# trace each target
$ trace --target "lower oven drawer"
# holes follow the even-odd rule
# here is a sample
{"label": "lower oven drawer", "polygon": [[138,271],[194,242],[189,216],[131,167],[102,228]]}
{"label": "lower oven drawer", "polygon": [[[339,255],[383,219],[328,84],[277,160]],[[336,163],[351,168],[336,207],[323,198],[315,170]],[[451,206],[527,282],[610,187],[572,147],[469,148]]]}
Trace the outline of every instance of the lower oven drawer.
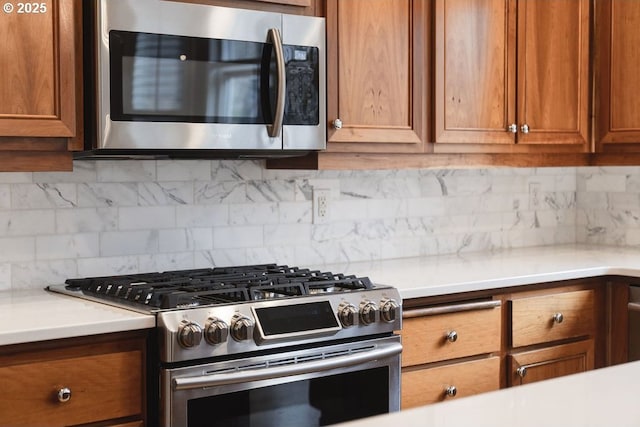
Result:
{"label": "lower oven drawer", "polygon": [[161,369],[161,425],[167,427],[210,427],[238,425],[292,427],[308,427],[323,426],[400,410],[400,355],[402,348],[399,336],[393,335],[383,338],[369,339],[355,342],[279,352],[188,367]]}
{"label": "lower oven drawer", "polygon": [[423,405],[472,395],[500,389],[500,358],[496,356],[485,359],[456,363],[448,365],[412,370],[405,370],[402,374],[402,410]]}

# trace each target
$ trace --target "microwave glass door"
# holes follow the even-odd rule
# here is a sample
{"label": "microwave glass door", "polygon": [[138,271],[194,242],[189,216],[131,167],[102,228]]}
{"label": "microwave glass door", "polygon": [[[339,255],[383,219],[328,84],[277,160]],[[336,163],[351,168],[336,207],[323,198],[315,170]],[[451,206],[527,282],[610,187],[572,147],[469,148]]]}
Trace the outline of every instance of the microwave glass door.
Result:
{"label": "microwave glass door", "polygon": [[[109,34],[111,90],[111,121],[169,122],[235,124],[269,124],[273,122],[277,93],[277,67],[272,43],[190,37],[111,30]],[[284,125],[317,125],[319,121],[319,77],[318,48],[286,45],[283,49],[285,62],[286,87]]]}

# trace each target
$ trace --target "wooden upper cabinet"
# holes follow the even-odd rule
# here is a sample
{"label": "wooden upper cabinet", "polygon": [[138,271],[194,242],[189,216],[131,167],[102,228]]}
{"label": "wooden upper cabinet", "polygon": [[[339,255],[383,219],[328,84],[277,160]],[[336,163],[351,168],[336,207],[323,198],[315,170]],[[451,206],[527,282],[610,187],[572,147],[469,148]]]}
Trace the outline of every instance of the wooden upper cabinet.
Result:
{"label": "wooden upper cabinet", "polygon": [[540,151],[588,152],[589,85],[589,0],[552,0],[543,2],[528,0],[436,0],[435,53],[435,130],[436,152],[528,152],[535,149],[528,145],[543,145]]}
{"label": "wooden upper cabinet", "polygon": [[604,152],[633,150],[640,151],[640,98],[637,94],[640,90],[640,49],[640,2],[633,0],[611,0],[596,2],[596,143],[596,151]]}
{"label": "wooden upper cabinet", "polygon": [[425,110],[426,100],[424,91],[427,86],[425,60],[426,47],[425,28],[425,10],[428,2],[407,0],[327,0],[328,84],[328,150],[333,151],[420,151],[424,140]]}
{"label": "wooden upper cabinet", "polygon": [[50,0],[36,3],[14,3],[13,13],[3,13],[0,22],[0,38],[2,45],[0,52],[0,67],[3,76],[0,82],[0,136],[47,137],[70,137],[75,135],[75,90],[76,76],[75,71],[74,4],[73,0]]}
{"label": "wooden upper cabinet", "polygon": [[81,0],[48,0],[35,3],[11,3],[14,9],[10,12],[3,11],[0,20],[0,67],[2,77],[0,83],[0,171],[33,171],[72,170],[72,150],[82,149],[82,79]]}

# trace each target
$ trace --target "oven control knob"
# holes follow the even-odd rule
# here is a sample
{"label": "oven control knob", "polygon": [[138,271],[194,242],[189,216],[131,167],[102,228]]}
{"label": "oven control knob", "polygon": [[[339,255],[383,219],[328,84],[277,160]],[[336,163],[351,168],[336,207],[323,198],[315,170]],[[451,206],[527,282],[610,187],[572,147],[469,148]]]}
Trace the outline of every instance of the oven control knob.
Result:
{"label": "oven control knob", "polygon": [[344,327],[349,327],[355,325],[358,314],[358,309],[351,303],[344,302],[339,305],[338,310],[338,316],[341,322]]}
{"label": "oven control knob", "polygon": [[200,326],[196,323],[188,321],[184,321],[179,328],[178,333],[178,342],[182,347],[187,348],[191,348],[199,345],[201,341],[202,337],[202,330]]}
{"label": "oven control knob", "polygon": [[228,325],[223,321],[215,317],[210,317],[207,321],[205,328],[205,332],[204,337],[207,342],[212,345],[216,345],[224,342],[227,340],[229,331]]}
{"label": "oven control knob", "polygon": [[254,326],[253,320],[246,316],[238,314],[233,316],[231,323],[231,330],[230,332],[233,339],[237,341],[241,341],[249,339],[252,335]]}
{"label": "oven control knob", "polygon": [[378,308],[374,302],[368,301],[362,301],[360,305],[360,320],[364,325],[368,325],[372,324],[376,322],[376,316]]}
{"label": "oven control knob", "polygon": [[398,316],[398,312],[400,308],[399,304],[393,299],[386,299],[381,301],[381,305],[380,309],[381,319],[386,322],[390,323],[395,321]]}

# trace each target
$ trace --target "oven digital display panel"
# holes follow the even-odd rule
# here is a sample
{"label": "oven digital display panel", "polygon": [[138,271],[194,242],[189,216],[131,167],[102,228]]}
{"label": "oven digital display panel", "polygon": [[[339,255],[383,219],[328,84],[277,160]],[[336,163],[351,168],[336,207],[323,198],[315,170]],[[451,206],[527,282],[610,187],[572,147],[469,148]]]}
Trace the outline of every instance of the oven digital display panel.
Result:
{"label": "oven digital display panel", "polygon": [[261,308],[256,308],[255,312],[265,337],[302,332],[340,328],[338,322],[330,304],[328,301],[317,302],[293,305],[278,306]]}

